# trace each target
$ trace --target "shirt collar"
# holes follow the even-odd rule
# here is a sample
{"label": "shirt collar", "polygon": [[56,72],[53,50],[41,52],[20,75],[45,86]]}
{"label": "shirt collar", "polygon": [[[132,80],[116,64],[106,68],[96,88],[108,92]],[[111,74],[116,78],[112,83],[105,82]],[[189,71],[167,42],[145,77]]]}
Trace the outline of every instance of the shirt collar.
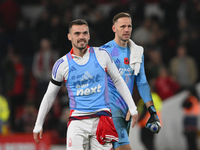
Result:
{"label": "shirt collar", "polygon": [[[73,47],[70,51],[70,56],[71,54],[72,58],[74,58],[73,49]],[[91,48],[88,46],[87,44],[87,48]],[[90,52],[90,51],[89,50],[89,52]]]}

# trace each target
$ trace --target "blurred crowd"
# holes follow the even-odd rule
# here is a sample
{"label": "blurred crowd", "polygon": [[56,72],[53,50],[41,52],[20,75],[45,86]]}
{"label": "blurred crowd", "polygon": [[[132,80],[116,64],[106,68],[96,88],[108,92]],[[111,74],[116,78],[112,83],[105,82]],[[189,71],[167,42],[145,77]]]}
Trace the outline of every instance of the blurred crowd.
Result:
{"label": "blurred crowd", "polygon": [[[67,37],[69,23],[74,19],[81,18],[85,19],[89,23],[91,38],[89,44],[91,46],[100,46],[113,39],[114,35],[112,28],[112,19],[115,14],[122,11],[130,13],[133,23],[133,32],[131,38],[134,42],[144,47],[145,63],[146,75],[151,86],[163,101],[182,90],[192,88],[199,82],[200,54],[200,0],[94,0],[10,0],[0,0],[0,96],[0,107],[4,106],[0,113],[0,133],[5,134],[16,132],[32,133],[33,128],[36,118],[39,105],[46,90],[51,77],[51,70],[55,61],[60,57],[71,51],[71,44]],[[67,117],[69,113],[68,103],[69,101],[66,88],[63,86],[60,91],[51,110],[47,117],[44,129],[51,132],[53,137],[56,137],[55,144],[60,144],[65,143]]]}

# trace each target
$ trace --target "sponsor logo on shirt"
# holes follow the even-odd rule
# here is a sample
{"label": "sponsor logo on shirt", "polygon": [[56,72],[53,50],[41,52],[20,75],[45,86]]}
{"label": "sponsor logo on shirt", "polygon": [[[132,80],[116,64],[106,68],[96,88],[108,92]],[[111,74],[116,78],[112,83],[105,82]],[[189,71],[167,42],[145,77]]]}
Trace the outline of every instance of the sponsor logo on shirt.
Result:
{"label": "sponsor logo on shirt", "polygon": [[90,88],[83,89],[77,90],[77,91],[76,95],[79,96],[88,95],[101,92],[101,87],[102,87],[99,83],[98,86],[97,86]]}
{"label": "sponsor logo on shirt", "polygon": [[133,70],[130,68],[119,68],[119,71],[120,75],[132,75],[133,74]]}
{"label": "sponsor logo on shirt", "polygon": [[92,83],[99,82],[100,75],[98,74],[95,75],[97,76],[93,76],[88,72],[86,71],[84,74],[80,75],[74,76],[70,79],[75,80],[77,80],[73,82],[74,87],[78,88],[76,89],[81,88],[87,86]]}
{"label": "sponsor logo on shirt", "polygon": [[98,74],[95,75],[97,76],[92,76],[87,70],[85,73],[80,75],[74,76],[70,79],[74,80],[73,85],[77,90],[76,95],[79,96],[87,95],[96,93],[101,92],[101,87],[103,87],[99,84],[96,86],[88,88],[85,88],[94,83],[96,83],[100,81],[100,75]]}

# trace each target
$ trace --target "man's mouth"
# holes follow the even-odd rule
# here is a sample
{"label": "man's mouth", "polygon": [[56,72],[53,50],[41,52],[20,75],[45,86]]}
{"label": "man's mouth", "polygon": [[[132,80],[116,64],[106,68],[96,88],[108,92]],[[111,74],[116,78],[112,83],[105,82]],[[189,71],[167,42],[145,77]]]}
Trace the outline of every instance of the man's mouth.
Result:
{"label": "man's mouth", "polygon": [[127,37],[131,36],[129,34],[124,34],[123,36]]}
{"label": "man's mouth", "polygon": [[84,41],[79,41],[77,42],[83,44],[86,43],[85,39]]}

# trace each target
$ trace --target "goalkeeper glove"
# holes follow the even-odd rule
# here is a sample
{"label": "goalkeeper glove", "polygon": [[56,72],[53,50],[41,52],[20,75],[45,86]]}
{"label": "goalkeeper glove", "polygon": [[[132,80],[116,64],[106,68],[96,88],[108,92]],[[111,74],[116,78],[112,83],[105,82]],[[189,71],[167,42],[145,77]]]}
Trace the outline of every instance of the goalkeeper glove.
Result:
{"label": "goalkeeper glove", "polygon": [[157,114],[153,105],[149,107],[148,110],[151,116],[150,117],[146,124],[146,128],[148,128],[151,132],[156,133],[158,133],[160,131],[161,127],[159,119]]}

